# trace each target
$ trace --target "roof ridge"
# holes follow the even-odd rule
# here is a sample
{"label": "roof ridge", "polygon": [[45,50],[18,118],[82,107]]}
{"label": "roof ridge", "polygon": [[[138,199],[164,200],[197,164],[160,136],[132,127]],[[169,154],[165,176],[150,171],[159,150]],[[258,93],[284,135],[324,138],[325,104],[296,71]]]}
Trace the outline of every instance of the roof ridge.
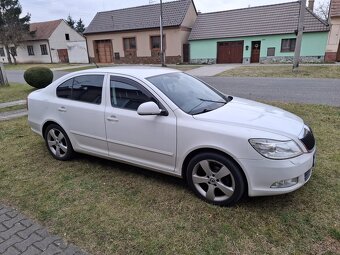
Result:
{"label": "roof ridge", "polygon": [[322,19],[311,10],[307,7],[306,8],[306,9],[308,12],[322,23],[327,26],[329,26],[329,23],[326,21]]}
{"label": "roof ridge", "polygon": [[55,19],[57,20],[43,21],[30,23],[30,25],[37,24],[46,23],[60,21],[60,22],[64,20],[62,19]]}
{"label": "roof ridge", "polygon": [[234,9],[219,11],[203,13],[198,14],[200,15],[204,15],[220,13],[236,11],[243,10],[253,9],[258,8],[268,7],[282,5],[287,5],[295,3],[299,3],[299,1],[293,1],[289,2],[273,4],[262,5],[258,6],[248,7]]}
{"label": "roof ridge", "polygon": [[[126,10],[130,9],[134,9],[144,7],[146,7],[160,5],[160,3],[156,3],[154,4],[146,4],[138,6],[128,7],[119,9],[115,9],[106,11],[101,11],[96,13],[104,13],[116,11]],[[191,1],[189,0],[173,0],[163,3],[163,6],[169,4],[171,4],[176,2],[187,1]]]}

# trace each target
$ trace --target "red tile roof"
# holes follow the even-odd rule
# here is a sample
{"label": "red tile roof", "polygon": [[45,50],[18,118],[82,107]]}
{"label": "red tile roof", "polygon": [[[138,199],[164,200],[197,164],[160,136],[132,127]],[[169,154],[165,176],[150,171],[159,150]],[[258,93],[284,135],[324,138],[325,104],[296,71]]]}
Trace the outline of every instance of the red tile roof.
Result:
{"label": "red tile roof", "polygon": [[49,38],[55,30],[63,20],[61,19],[57,20],[49,21],[45,22],[31,23],[30,26],[30,30],[31,36],[26,40],[45,40],[49,39]]}

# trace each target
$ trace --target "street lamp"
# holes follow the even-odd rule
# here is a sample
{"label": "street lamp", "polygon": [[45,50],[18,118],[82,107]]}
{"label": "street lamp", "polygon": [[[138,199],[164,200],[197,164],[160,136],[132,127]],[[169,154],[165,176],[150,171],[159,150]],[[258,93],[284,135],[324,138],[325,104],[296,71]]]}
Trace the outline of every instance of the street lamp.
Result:
{"label": "street lamp", "polygon": [[161,63],[162,67],[166,67],[165,60],[164,48],[163,35],[163,9],[162,0],[160,0],[160,35],[161,33],[160,38],[161,50],[160,54],[161,58]]}

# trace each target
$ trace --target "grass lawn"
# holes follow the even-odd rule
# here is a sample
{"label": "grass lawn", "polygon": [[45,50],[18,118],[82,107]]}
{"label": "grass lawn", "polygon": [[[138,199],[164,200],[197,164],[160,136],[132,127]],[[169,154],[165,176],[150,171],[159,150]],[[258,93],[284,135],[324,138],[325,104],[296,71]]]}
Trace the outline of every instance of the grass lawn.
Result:
{"label": "grass lawn", "polygon": [[68,67],[73,65],[71,64],[58,64],[60,63],[53,64],[49,63],[51,64],[45,63],[47,64],[16,64],[18,65],[11,64],[13,65],[6,64],[5,66],[5,70],[26,70],[32,67],[36,67],[38,66],[50,68],[55,68]]}
{"label": "grass lawn", "polygon": [[0,86],[0,103],[8,102],[13,101],[19,100],[26,99],[27,95],[34,90],[36,89],[26,84],[11,83],[10,86]]}
{"label": "grass lawn", "polygon": [[0,108],[0,113],[12,111],[24,109],[26,108],[26,104],[22,105],[18,105],[2,108]]}
{"label": "grass lawn", "polygon": [[340,78],[340,66],[332,66],[328,65],[320,66],[321,65],[316,66],[312,65],[308,66],[300,66],[298,72],[292,72],[292,65],[282,66],[270,65],[272,66],[243,66],[223,72],[217,76],[234,77],[276,77],[299,78]]}
{"label": "grass lawn", "polygon": [[281,196],[250,198],[231,208],[223,208],[206,204],[191,193],[182,180],[122,164],[79,154],[74,160],[67,162],[56,161],[49,154],[42,139],[29,129],[26,118],[0,122],[0,203],[16,207],[24,213],[50,228],[52,232],[61,236],[93,254],[332,254],[340,254],[340,213],[339,209],[340,193],[339,179],[340,175],[340,108],[324,106],[274,103],[299,115],[312,126],[317,139],[318,151],[317,165],[309,183],[296,192]]}

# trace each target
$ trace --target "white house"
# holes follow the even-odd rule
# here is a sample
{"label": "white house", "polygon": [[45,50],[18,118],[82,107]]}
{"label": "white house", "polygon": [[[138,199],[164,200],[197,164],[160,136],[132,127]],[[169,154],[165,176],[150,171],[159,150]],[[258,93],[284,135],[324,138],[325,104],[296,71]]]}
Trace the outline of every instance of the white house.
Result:
{"label": "white house", "polygon": [[[14,47],[9,49],[16,55],[17,63],[89,63],[87,49],[86,40],[83,36],[73,29],[63,20],[63,19],[30,24],[30,35],[15,51]],[[4,46],[0,44],[0,62],[8,63],[6,50]]]}

